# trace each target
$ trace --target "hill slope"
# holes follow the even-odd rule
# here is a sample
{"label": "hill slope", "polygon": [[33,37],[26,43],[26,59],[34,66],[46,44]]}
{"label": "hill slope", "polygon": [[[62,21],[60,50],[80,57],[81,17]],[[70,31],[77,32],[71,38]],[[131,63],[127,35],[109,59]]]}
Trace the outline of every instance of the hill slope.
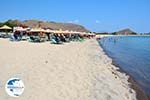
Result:
{"label": "hill slope", "polygon": [[36,27],[49,28],[55,30],[60,30],[58,29],[67,30],[79,31],[84,32],[89,32],[89,30],[88,30],[84,27],[83,26],[71,23],[64,23],[50,22],[35,20],[27,20],[23,21],[17,20],[8,20],[7,22],[14,25],[19,26],[23,26],[34,27],[32,28]]}
{"label": "hill slope", "polygon": [[115,33],[118,35],[133,35],[137,33],[128,28],[121,30]]}

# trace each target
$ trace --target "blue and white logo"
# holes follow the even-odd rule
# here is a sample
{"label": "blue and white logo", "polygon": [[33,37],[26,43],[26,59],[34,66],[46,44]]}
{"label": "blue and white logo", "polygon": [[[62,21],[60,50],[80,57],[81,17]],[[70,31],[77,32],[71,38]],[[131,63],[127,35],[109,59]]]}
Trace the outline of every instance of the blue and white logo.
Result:
{"label": "blue and white logo", "polygon": [[18,78],[12,78],[8,80],[5,86],[5,91],[6,89],[7,94],[13,97],[18,97],[23,93],[24,89],[24,85],[22,80]]}

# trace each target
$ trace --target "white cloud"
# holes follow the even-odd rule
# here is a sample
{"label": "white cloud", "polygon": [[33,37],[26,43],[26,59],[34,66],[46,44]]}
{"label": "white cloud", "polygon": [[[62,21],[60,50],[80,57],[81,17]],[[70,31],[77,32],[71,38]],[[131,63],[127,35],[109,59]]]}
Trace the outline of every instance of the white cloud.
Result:
{"label": "white cloud", "polygon": [[77,20],[74,20],[75,23],[79,23],[79,20],[75,19]]}
{"label": "white cloud", "polygon": [[101,22],[98,20],[96,20],[95,23],[97,23],[97,24]]}
{"label": "white cloud", "polygon": [[69,23],[79,23],[79,20],[77,18],[76,20],[70,21],[67,22]]}
{"label": "white cloud", "polygon": [[74,23],[72,21],[68,21],[68,23]]}

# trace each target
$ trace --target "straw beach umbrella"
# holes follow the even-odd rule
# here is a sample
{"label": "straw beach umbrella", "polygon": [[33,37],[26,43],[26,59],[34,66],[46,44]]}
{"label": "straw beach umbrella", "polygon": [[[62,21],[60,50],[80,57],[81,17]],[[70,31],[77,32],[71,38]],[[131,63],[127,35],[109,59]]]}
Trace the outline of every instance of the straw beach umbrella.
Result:
{"label": "straw beach umbrella", "polygon": [[0,26],[0,30],[12,30],[12,28],[6,25],[5,25],[1,27]]}
{"label": "straw beach umbrella", "polygon": [[12,28],[6,25],[5,25],[1,27],[0,26],[0,30],[2,30],[7,33],[8,31],[9,29],[9,31],[13,29]]}
{"label": "straw beach umbrella", "polygon": [[14,27],[13,29],[14,33],[16,31],[22,32],[26,32],[30,29],[28,28],[18,27]]}
{"label": "straw beach umbrella", "polygon": [[45,32],[45,30],[41,28],[33,28],[28,32]]}
{"label": "straw beach umbrella", "polygon": [[12,28],[6,25],[5,25],[1,27],[0,26],[0,31],[1,29],[4,33],[5,31],[5,33],[8,37],[8,31],[11,31],[12,29]]}
{"label": "straw beach umbrella", "polygon": [[45,29],[44,32],[47,33],[53,33],[54,31],[55,30]]}
{"label": "straw beach umbrella", "polygon": [[41,28],[33,28],[27,32],[31,34],[34,33],[38,34],[40,37],[44,37],[45,36],[44,32],[45,34],[45,30]]}

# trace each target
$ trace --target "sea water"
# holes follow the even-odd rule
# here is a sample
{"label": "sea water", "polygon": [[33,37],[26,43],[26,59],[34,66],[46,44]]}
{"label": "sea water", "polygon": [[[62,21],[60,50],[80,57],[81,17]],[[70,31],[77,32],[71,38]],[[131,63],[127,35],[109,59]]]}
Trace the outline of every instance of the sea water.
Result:
{"label": "sea water", "polygon": [[150,95],[150,36],[111,36],[113,37],[102,38],[100,41],[100,43],[103,48],[107,53],[114,61],[114,62],[120,66],[122,70],[123,70],[134,78],[136,81],[145,92],[146,94]]}

